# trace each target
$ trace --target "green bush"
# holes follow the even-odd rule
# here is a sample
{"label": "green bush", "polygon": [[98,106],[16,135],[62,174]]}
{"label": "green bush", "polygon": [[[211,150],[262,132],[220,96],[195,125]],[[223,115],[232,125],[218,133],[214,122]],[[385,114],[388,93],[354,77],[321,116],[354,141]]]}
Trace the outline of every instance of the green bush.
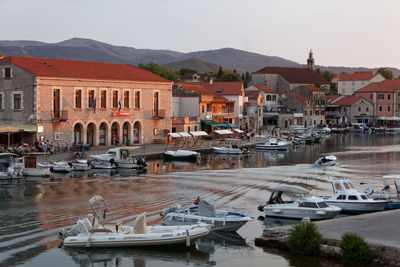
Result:
{"label": "green bush", "polygon": [[289,238],[288,245],[292,252],[297,254],[308,255],[314,255],[319,253],[319,249],[321,242],[321,235],[318,231],[317,227],[313,223],[307,222],[303,222],[300,224],[294,225],[291,229]]}
{"label": "green bush", "polygon": [[373,260],[375,256],[373,252],[369,249],[366,243],[362,237],[356,234],[352,233],[346,233],[342,235],[342,240],[339,246],[340,246],[342,255],[342,259],[343,263],[353,265],[365,265],[369,263]]}

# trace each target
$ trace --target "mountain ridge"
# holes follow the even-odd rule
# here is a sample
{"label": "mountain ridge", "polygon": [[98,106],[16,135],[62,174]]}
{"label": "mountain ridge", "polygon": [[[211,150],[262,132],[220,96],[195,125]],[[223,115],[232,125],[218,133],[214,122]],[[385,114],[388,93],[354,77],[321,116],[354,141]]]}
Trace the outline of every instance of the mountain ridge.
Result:
{"label": "mountain ridge", "polygon": [[[0,41],[0,54],[8,56],[22,56],[41,57],[76,60],[96,61],[137,65],[140,63],[146,64],[153,62],[160,65],[169,66],[173,69],[180,65],[191,68],[189,64],[191,62],[205,70],[215,71],[215,65],[220,66],[224,69],[231,69],[243,74],[245,71],[254,72],[266,66],[295,67],[304,67],[305,65],[283,58],[275,56],[268,56],[243,50],[228,47],[217,49],[198,51],[185,53],[176,51],[168,50],[140,49],[132,47],[113,45],[86,38],[72,38],[56,43],[47,43],[38,41],[20,40],[13,41],[9,40]],[[351,67],[331,66],[316,66],[324,70],[329,70],[335,73],[360,71],[363,70],[370,71],[378,68]],[[392,71],[395,78],[400,77],[400,69],[394,68],[386,67]]]}

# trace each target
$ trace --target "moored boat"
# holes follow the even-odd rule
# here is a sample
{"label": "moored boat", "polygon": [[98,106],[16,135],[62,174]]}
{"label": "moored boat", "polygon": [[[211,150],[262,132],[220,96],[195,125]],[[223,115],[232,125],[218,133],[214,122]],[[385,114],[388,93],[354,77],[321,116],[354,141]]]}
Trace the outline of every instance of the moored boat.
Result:
{"label": "moored boat", "polygon": [[63,246],[68,247],[121,247],[144,246],[154,246],[178,244],[185,244],[188,246],[199,238],[206,235],[210,232],[210,228],[209,224],[199,223],[193,225],[177,226],[167,226],[159,225],[147,226],[146,221],[146,214],[144,213],[137,217],[133,226],[126,226],[121,222],[116,221],[110,222],[106,222],[106,213],[110,213],[110,210],[101,196],[95,196],[88,201],[94,213],[87,218],[78,220],[72,228],[64,229],[59,233],[59,237],[63,240]]}
{"label": "moored boat", "polygon": [[198,159],[200,154],[198,152],[187,150],[178,150],[174,151],[172,150],[168,150],[164,152],[163,155],[164,160],[171,161],[177,160],[178,161],[187,161],[196,162]]}
{"label": "moored boat", "polygon": [[[266,205],[261,205],[257,208],[261,211],[264,211],[266,217],[289,219],[296,219],[300,220],[308,217],[311,220],[320,220],[333,218],[343,210],[336,206],[331,206],[322,198],[312,196],[309,190],[298,186],[281,185],[273,188],[269,199]],[[283,194],[295,196],[295,200],[285,200],[282,198]]]}
{"label": "moored boat", "polygon": [[253,219],[240,212],[236,211],[232,209],[215,209],[213,202],[209,200],[200,200],[198,204],[187,208],[181,209],[178,205],[174,205],[165,210],[161,215],[163,218],[163,225],[187,225],[194,224],[198,222],[206,223],[212,225],[212,230],[217,231],[224,231],[228,232],[232,231],[236,231],[249,221]]}
{"label": "moored boat", "polygon": [[355,213],[374,212],[378,211],[382,211],[385,207],[389,201],[383,200],[376,200],[369,198],[366,194],[358,192],[354,187],[350,181],[343,179],[333,179],[328,181],[332,184],[334,195],[326,199],[326,202],[330,205],[334,205],[342,208],[344,212]]}
{"label": "moored boat", "polygon": [[135,169],[144,168],[147,164],[141,157],[135,156],[135,152],[140,148],[136,146],[127,146],[125,147],[118,147],[109,149],[106,154],[94,155],[89,155],[89,157],[93,159],[92,164],[93,168],[100,168],[109,169],[118,168]]}
{"label": "moored boat", "polygon": [[292,143],[289,141],[276,139],[274,138],[271,139],[265,142],[258,144],[256,144],[256,148],[258,149],[265,150],[287,150],[289,146]]}
{"label": "moored boat", "polygon": [[220,147],[212,147],[214,152],[214,153],[221,154],[234,154],[238,155],[243,154],[247,154],[251,151],[246,147],[239,147],[239,146],[235,144],[229,145],[230,144]]}

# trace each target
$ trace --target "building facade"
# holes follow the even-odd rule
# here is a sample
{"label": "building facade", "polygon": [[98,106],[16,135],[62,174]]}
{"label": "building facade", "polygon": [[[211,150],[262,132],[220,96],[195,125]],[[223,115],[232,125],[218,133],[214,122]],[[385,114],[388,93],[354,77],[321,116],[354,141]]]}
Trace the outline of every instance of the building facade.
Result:
{"label": "building facade", "polygon": [[31,142],[35,138],[61,144],[84,143],[92,146],[113,145],[117,141],[121,142],[129,138],[132,143],[150,143],[163,138],[162,134],[171,130],[172,82],[146,71],[130,65],[62,60],[19,57],[7,57],[0,60],[0,67],[4,71],[11,68],[11,77],[3,76],[0,91],[5,102],[15,103],[6,107],[0,115],[3,127],[8,124],[20,127],[24,133],[27,124],[36,128],[32,135],[30,140],[14,140]]}
{"label": "building facade", "polygon": [[371,83],[376,82],[380,82],[386,79],[382,75],[376,72],[368,71],[370,72],[355,72],[350,74],[344,73],[340,74],[336,74],[334,78],[333,77],[333,82],[337,84],[338,93],[342,95],[351,95],[361,88],[366,86]]}

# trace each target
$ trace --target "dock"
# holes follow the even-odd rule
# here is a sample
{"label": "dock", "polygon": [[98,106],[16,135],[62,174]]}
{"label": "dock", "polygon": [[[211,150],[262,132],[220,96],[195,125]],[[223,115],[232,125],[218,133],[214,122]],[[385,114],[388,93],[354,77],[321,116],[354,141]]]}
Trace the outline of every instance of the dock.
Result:
{"label": "dock", "polygon": [[[355,233],[363,237],[369,246],[375,253],[377,257],[376,262],[382,264],[389,264],[395,266],[400,266],[400,258],[397,256],[400,255],[400,229],[399,225],[400,217],[400,210],[392,210],[351,216],[341,217],[329,220],[314,222],[322,236],[331,245],[323,248],[326,251],[322,251],[324,255],[329,254],[334,257],[339,253],[338,246],[344,233],[349,232]],[[268,229],[264,229],[263,235],[255,240],[256,245],[261,246],[271,246],[284,247],[287,240],[288,232],[291,226],[284,226]]]}

